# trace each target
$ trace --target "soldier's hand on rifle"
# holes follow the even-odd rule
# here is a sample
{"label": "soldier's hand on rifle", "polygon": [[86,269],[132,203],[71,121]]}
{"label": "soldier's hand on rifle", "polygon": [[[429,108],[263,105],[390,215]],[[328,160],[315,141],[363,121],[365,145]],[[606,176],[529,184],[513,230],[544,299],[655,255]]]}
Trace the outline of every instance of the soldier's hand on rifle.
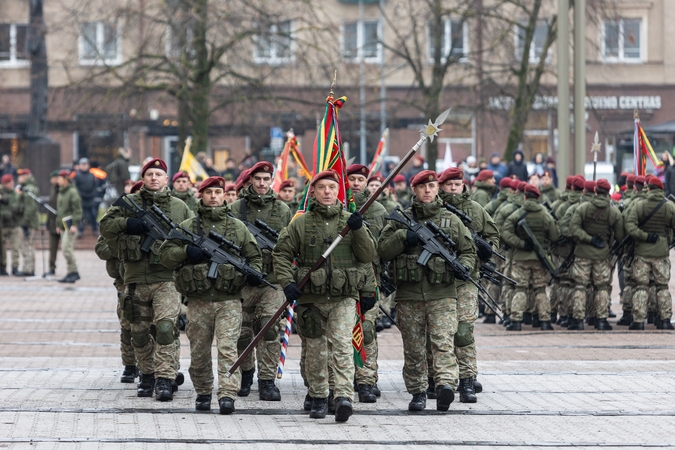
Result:
{"label": "soldier's hand on rifle", "polygon": [[471,270],[468,268],[464,266],[462,266],[464,270],[455,270],[454,274],[456,279],[457,278],[461,281],[465,281],[469,280],[471,274]]}
{"label": "soldier's hand on rifle", "polygon": [[368,311],[374,308],[376,303],[376,298],[373,296],[361,296],[360,301],[361,313],[364,314]]}
{"label": "soldier's hand on rifle", "polygon": [[657,242],[659,237],[657,233],[649,233],[645,242],[653,244]]}
{"label": "soldier's hand on rifle", "polygon": [[357,211],[353,213],[352,213],[350,217],[348,218],[347,223],[347,224],[351,230],[357,230],[361,228],[363,224],[363,217],[361,213]]}
{"label": "soldier's hand on rifle", "polygon": [[534,244],[528,239],[527,238],[524,242],[524,250],[526,251],[530,251],[534,250]]}
{"label": "soldier's hand on rifle", "polygon": [[256,273],[252,273],[246,276],[248,285],[254,287],[260,286],[263,282],[263,278],[261,274]]}
{"label": "soldier's hand on rifle", "polygon": [[418,235],[414,232],[410,230],[406,230],[406,245],[409,247],[414,247],[418,245],[419,239]]}
{"label": "soldier's hand on rifle", "polygon": [[302,292],[299,288],[296,283],[291,283],[284,288],[284,293],[286,297],[286,299],[290,302],[297,300],[303,295]]}
{"label": "soldier's hand on rifle", "polygon": [[187,244],[186,251],[187,259],[190,264],[198,264],[206,261],[210,258],[210,254],[201,248],[191,244]]}
{"label": "soldier's hand on rifle", "polygon": [[605,247],[605,243],[599,235],[594,235],[596,236],[593,236],[590,243],[593,246],[596,248],[601,249]]}
{"label": "soldier's hand on rifle", "polygon": [[141,235],[146,233],[150,231],[150,227],[146,224],[140,219],[136,218],[127,218],[127,233],[133,235]]}

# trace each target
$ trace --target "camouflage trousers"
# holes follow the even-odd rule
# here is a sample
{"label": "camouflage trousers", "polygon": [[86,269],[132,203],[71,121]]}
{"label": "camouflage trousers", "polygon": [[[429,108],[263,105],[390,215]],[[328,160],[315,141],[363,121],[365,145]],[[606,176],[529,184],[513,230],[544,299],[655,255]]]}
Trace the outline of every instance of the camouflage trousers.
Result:
{"label": "camouflage trousers", "polygon": [[656,311],[661,320],[670,320],[672,316],[672,301],[668,286],[670,280],[671,266],[669,257],[661,258],[651,258],[635,256],[632,266],[632,272],[637,285],[633,298],[633,318],[634,322],[644,322],[648,311],[648,288],[650,281],[650,275],[654,280],[656,305]]}
{"label": "camouflage trousers", "polygon": [[27,273],[34,273],[35,269],[35,252],[33,244],[34,234],[35,236],[35,230],[31,229],[27,229],[27,231],[21,231],[22,237],[20,241],[20,252],[23,263],[22,268],[22,272]]}
{"label": "camouflage trousers", "polygon": [[[508,283],[504,283],[501,288],[502,308],[504,314],[511,315],[512,303],[513,296],[515,292],[515,288],[512,284]],[[513,260],[507,257],[507,261],[504,265],[505,274],[511,278],[513,278],[513,274],[512,270],[513,266]]]}
{"label": "camouflage trousers", "polygon": [[550,302],[545,290],[549,279],[548,272],[538,260],[515,261],[512,267],[512,277],[517,283],[512,301],[511,310],[511,320],[520,322],[523,318],[523,313],[527,311],[528,295],[532,293],[536,306],[536,310],[543,321],[550,317]]}
{"label": "camouflage trousers", "polygon": [[302,337],[302,353],[304,353],[304,368],[300,367],[305,382],[309,389],[309,395],[314,398],[328,398],[330,384],[329,373],[333,373],[334,398],[341,397],[353,400],[354,369],[352,339],[352,332],[356,319],[355,298],[346,298],[339,301],[333,301],[325,303],[301,304],[296,309],[298,317],[298,330]]}
{"label": "camouflage trousers", "polygon": [[189,373],[197,394],[202,395],[211,394],[214,380],[212,362],[212,344],[215,336],[217,353],[218,390],[217,395],[218,399],[226,397],[236,400],[241,381],[241,372],[239,368],[230,378],[226,377],[227,372],[237,358],[237,347],[242,321],[242,305],[240,300],[236,299],[220,301],[208,301],[193,299],[189,299],[189,306],[187,314],[188,322],[186,329],[186,333],[190,343],[190,355],[191,359]]}
{"label": "camouflage trousers", "polygon": [[[496,284],[491,282],[487,282],[484,285],[486,289],[498,305],[503,304],[503,300],[501,297],[502,285],[509,284],[503,280],[501,284]],[[500,259],[495,257],[496,261],[496,270],[504,274],[506,263]],[[486,314],[491,314],[492,312],[490,308],[486,308]]]}
{"label": "camouflage trousers", "polygon": [[11,248],[11,265],[12,269],[18,269],[19,265],[19,258],[21,245],[22,235],[20,227],[15,227],[11,228],[2,228],[0,231],[0,237],[4,245],[3,247],[2,262],[2,267],[7,268],[7,262],[6,249],[7,247],[7,242]]}
{"label": "camouflage trousers", "polygon": [[[268,286],[260,287],[252,287],[247,285],[242,290],[242,296],[244,300],[242,305],[243,317],[241,332],[237,346],[239,355],[246,348],[253,338],[272,317],[285,300],[283,289],[277,284],[277,291]],[[281,351],[280,336],[281,324],[275,324],[264,336],[256,347],[255,352],[251,352],[241,365],[242,371],[254,369],[257,357],[258,379],[263,380],[275,380]]]}
{"label": "camouflage trousers", "polygon": [[131,342],[131,325],[127,319],[123,316],[123,304],[125,296],[124,294],[125,288],[122,279],[117,278],[112,282],[117,291],[118,302],[116,310],[121,330],[120,337],[120,349],[123,366],[132,366],[136,365],[136,358],[134,349]]}
{"label": "camouflage trousers", "polygon": [[571,269],[571,274],[572,278],[575,282],[573,297],[572,313],[575,320],[583,320],[586,316],[604,319],[608,318],[608,309],[611,302],[611,279],[612,273],[611,268],[607,260],[593,260],[576,257],[573,265]]}
{"label": "camouflage trousers", "polygon": [[74,244],[76,239],[77,233],[71,233],[65,230],[61,230],[61,246],[63,255],[66,260],[67,266],[67,274],[79,272],[78,270],[74,254]]}
{"label": "camouflage trousers", "polygon": [[[397,324],[402,336],[404,352],[404,359],[403,376],[407,391],[412,395],[427,391],[428,385],[427,377],[432,373],[436,386],[447,385],[456,388],[458,383],[459,371],[454,346],[454,339],[458,328],[457,305],[457,299],[452,298],[429,301],[406,301],[397,303]],[[431,365],[427,366],[427,341],[429,341],[431,352]]]}
{"label": "camouflage trousers", "polygon": [[[389,314],[395,308],[396,304],[395,300],[396,292],[395,292],[390,295],[386,297],[381,296],[379,302],[383,309]],[[378,309],[380,308],[376,306],[378,313],[378,317],[382,318],[385,315]]]}
{"label": "camouflage trousers", "polygon": [[380,312],[379,308],[376,303],[374,308],[366,312],[362,324],[364,336],[364,349],[366,353],[366,359],[363,367],[355,367],[355,380],[357,384],[365,384],[373,386],[377,383],[378,377],[378,366],[377,362],[378,356],[378,351],[377,334],[375,330],[375,323]]}
{"label": "camouflage trousers", "polygon": [[[154,376],[175,380],[179,366],[180,348],[179,333],[176,326],[177,319],[180,311],[180,295],[176,290],[173,282],[160,282],[149,284],[130,284],[125,287],[125,297],[131,296],[133,303],[140,306],[140,321],[131,324],[132,344],[134,346],[138,367],[143,374],[156,374]],[[150,328],[154,328],[154,334]]]}
{"label": "camouflage trousers", "polygon": [[636,286],[635,280],[633,276],[632,270],[632,266],[624,266],[622,261],[618,262],[623,273],[624,281],[624,288],[620,300],[621,305],[623,311],[630,312],[632,311],[632,301]]}

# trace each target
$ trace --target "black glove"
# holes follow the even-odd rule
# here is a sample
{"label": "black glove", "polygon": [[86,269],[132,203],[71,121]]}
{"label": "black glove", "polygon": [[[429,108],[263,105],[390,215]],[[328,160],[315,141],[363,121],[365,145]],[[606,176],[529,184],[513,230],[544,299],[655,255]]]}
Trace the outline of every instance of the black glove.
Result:
{"label": "black glove", "polygon": [[296,283],[291,283],[284,288],[284,293],[286,297],[287,301],[291,302],[295,300],[298,300],[303,294],[301,290],[298,287]]}
{"label": "black glove", "polygon": [[601,238],[599,235],[596,235],[592,237],[591,242],[590,242],[592,246],[596,248],[601,249],[605,247],[605,243]]}
{"label": "black glove", "polygon": [[458,270],[454,271],[455,278],[460,280],[461,281],[466,281],[470,278],[471,272],[470,268],[464,267],[463,266],[464,271]]}
{"label": "black glove", "polygon": [[255,273],[251,273],[246,277],[248,285],[253,287],[260,286],[263,282],[263,276],[260,274]]}
{"label": "black glove", "polygon": [[489,261],[493,253],[491,244],[486,241],[482,240],[475,240],[477,251],[477,255],[481,261]]}
{"label": "black glove", "polygon": [[410,230],[406,230],[406,245],[410,247],[414,247],[418,245],[419,239],[416,233]]}
{"label": "black glove", "polygon": [[526,239],[524,245],[524,250],[526,251],[530,251],[534,250],[534,244],[528,239]]}
{"label": "black glove", "polygon": [[150,231],[150,227],[146,224],[140,219],[134,218],[127,218],[127,233],[133,235],[141,235],[146,233]]}
{"label": "black glove", "polygon": [[368,311],[374,308],[376,303],[376,299],[377,298],[368,296],[369,297],[361,297],[360,300],[361,313],[364,314]]}
{"label": "black glove", "polygon": [[351,230],[357,230],[361,228],[363,224],[363,217],[361,213],[357,211],[353,213],[352,213],[348,219],[347,224]]}
{"label": "black glove", "polygon": [[195,246],[196,245],[189,244],[186,248],[187,261],[191,264],[198,264],[208,260],[210,256],[209,253],[199,247]]}
{"label": "black glove", "polygon": [[647,237],[647,238],[646,242],[649,243],[653,244],[657,242],[659,237],[657,233],[649,233]]}

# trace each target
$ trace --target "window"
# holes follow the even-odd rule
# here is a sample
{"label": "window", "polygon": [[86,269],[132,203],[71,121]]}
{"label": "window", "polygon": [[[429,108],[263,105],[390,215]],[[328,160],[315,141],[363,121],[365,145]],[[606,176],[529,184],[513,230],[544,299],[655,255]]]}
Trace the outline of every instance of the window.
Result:
{"label": "window", "polygon": [[180,59],[183,51],[185,51],[188,59],[193,59],[195,55],[195,51],[192,46],[192,42],[194,38],[194,33],[191,27],[180,29],[179,26],[170,26],[167,27],[166,40],[166,55],[168,59],[175,60]]}
{"label": "window", "polygon": [[255,37],[254,59],[257,63],[280,64],[288,62],[293,59],[293,38],[292,34],[293,30],[291,21],[283,21],[268,26],[262,27],[260,31]]}
{"label": "window", "polygon": [[115,25],[102,22],[89,22],[80,24],[80,34],[79,53],[80,65],[86,65],[118,64],[120,60],[117,30]]}
{"label": "window", "polygon": [[0,24],[0,67],[27,67],[30,65],[27,47],[27,33],[28,25],[24,24]]}
{"label": "window", "polygon": [[358,60],[362,58],[366,62],[378,63],[381,58],[381,47],[379,43],[379,21],[360,21],[343,23],[341,37],[342,53],[343,57],[352,60]]}
{"label": "window", "polygon": [[603,55],[605,60],[617,62],[639,62],[642,60],[641,49],[641,19],[632,19],[605,20],[603,24]]}
{"label": "window", "polygon": [[[444,63],[448,57],[462,61],[466,61],[466,55],[468,51],[468,24],[459,20],[455,20],[445,19],[442,24],[440,48],[441,60]],[[432,64],[435,57],[435,38],[438,34],[434,23],[430,23],[428,27],[428,42],[429,59]]]}
{"label": "window", "polygon": [[[529,61],[533,63],[538,63],[541,56],[548,32],[548,23],[544,20],[538,20],[535,29],[533,39],[530,46],[529,53]],[[521,25],[516,25],[516,48],[515,55],[517,60],[521,60],[523,55],[526,33],[526,22]]]}

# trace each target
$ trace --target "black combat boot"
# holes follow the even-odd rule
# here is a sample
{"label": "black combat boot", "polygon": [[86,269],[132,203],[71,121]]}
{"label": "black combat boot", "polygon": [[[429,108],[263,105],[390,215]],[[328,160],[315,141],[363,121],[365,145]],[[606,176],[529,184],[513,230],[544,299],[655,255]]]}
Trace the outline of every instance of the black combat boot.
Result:
{"label": "black combat boot", "polygon": [[557,320],[558,315],[557,312],[551,312],[550,319],[551,324],[555,324]]}
{"label": "black combat boot", "polygon": [[413,397],[409,404],[408,409],[410,411],[423,411],[426,407],[426,392],[420,392],[422,393],[413,394]]}
{"label": "black combat boot", "polygon": [[381,392],[377,384],[377,383],[373,386],[372,387],[372,391],[374,395],[378,398],[381,396]]}
{"label": "black combat boot", "polygon": [[339,397],[335,399],[335,405],[336,409],[335,414],[335,422],[346,422],[352,414],[353,410],[351,402],[348,398]]}
{"label": "black combat boot", "polygon": [[375,327],[376,332],[380,332],[384,330],[384,326],[381,318],[379,318],[376,320]]}
{"label": "black combat boot", "polygon": [[586,324],[590,326],[594,326],[595,324],[595,317],[588,316],[586,320]]}
{"label": "black combat boot", "polygon": [[605,318],[598,318],[600,319],[596,319],[596,321],[595,328],[601,331],[608,331],[613,329],[612,327]]}
{"label": "black combat boot", "polygon": [[521,322],[519,321],[511,321],[510,323],[506,328],[507,331],[521,331],[522,329]]}
{"label": "black combat boot", "polygon": [[13,267],[12,270],[12,275],[15,276],[23,276],[23,273],[18,270],[18,267]]}
{"label": "black combat boot", "polygon": [[531,325],[532,323],[532,314],[527,312],[526,311],[523,315],[523,318],[522,323],[527,325]]}
{"label": "black combat boot", "polygon": [[74,283],[78,280],[80,279],[79,273],[77,272],[67,274],[63,279],[58,280],[59,282],[64,283]]}
{"label": "black combat boot", "polygon": [[484,318],[483,323],[490,324],[495,324],[496,322],[496,315],[494,314],[488,314],[485,316],[485,320]]}
{"label": "black combat boot", "polygon": [[9,274],[5,268],[3,267],[1,268],[0,269],[0,276],[9,276]]}
{"label": "black combat boot", "polygon": [[447,411],[454,400],[454,392],[452,387],[448,385],[440,385],[436,387],[437,401],[437,411]]}
{"label": "black combat boot", "polygon": [[428,379],[427,398],[432,399],[436,399],[435,384],[434,380],[432,377],[428,377]]}
{"label": "black combat boot", "polygon": [[562,316],[562,318],[559,322],[558,324],[563,328],[567,328],[572,320],[572,316]]}
{"label": "black combat boot", "polygon": [[219,399],[219,406],[220,414],[223,415],[228,415],[232,414],[235,410],[235,403],[234,399],[228,397],[224,397]]}
{"label": "black combat boot", "polygon": [[509,315],[507,314],[503,314],[502,319],[497,323],[504,326],[508,325],[509,317]]}
{"label": "black combat boot", "polygon": [[540,324],[540,329],[543,331],[551,331],[555,329],[552,326],[550,321],[541,321]]}
{"label": "black combat boot", "polygon": [[179,314],[177,322],[177,327],[179,331],[185,331],[187,324],[187,318],[185,314]]}
{"label": "black combat boot", "polygon": [[532,317],[532,326],[533,328],[537,328],[540,327],[541,323],[538,315],[537,314],[533,314]]}
{"label": "black combat boot", "polygon": [[629,326],[633,321],[632,311],[625,311],[624,309],[622,317],[617,321],[617,325],[622,326]]}
{"label": "black combat boot", "polygon": [[359,402],[364,403],[374,403],[377,401],[377,397],[375,395],[372,390],[372,386],[365,384],[359,384],[357,387]]}
{"label": "black combat boot", "polygon": [[656,329],[659,329],[661,325],[661,321],[662,322],[659,316],[657,315],[655,319],[654,324]]}
{"label": "black combat boot", "polygon": [[247,397],[250,393],[251,387],[253,383],[253,377],[256,369],[249,369],[251,370],[242,371],[241,387],[237,394],[237,395],[241,397]]}
{"label": "black combat boot", "polygon": [[157,378],[155,385],[155,397],[157,401],[165,402],[173,400],[173,395],[172,380],[165,378],[159,377],[161,378]]}
{"label": "black combat boot", "polygon": [[258,380],[259,394],[259,399],[265,401],[281,401],[280,390],[275,385],[273,380]]}
{"label": "black combat boot", "polygon": [[392,323],[390,319],[387,317],[385,316],[381,318],[384,329],[390,329],[392,325]]}
{"label": "black combat boot", "polygon": [[647,321],[648,324],[653,324],[655,320],[656,317],[656,313],[654,312],[648,312]]}
{"label": "black combat boot", "polygon": [[629,327],[629,330],[644,330],[644,322],[632,322]]}
{"label": "black combat boot", "polygon": [[200,411],[210,411],[211,407],[212,395],[210,394],[198,394],[195,403],[195,410]]}
{"label": "black combat boot", "polygon": [[658,327],[657,328],[661,330],[673,330],[674,328],[671,322],[670,323],[670,319],[663,319],[665,320],[661,320]]}
{"label": "black combat boot", "polygon": [[608,308],[608,317],[611,318],[616,318],[616,315],[612,310],[610,305]]}
{"label": "black combat boot", "polygon": [[312,406],[310,412],[309,417],[315,419],[320,419],[325,418],[328,408],[328,403],[327,398],[313,398]]}
{"label": "black combat boot", "polygon": [[183,373],[179,372],[178,371],[176,378],[172,383],[172,392],[174,392],[174,393],[178,391],[178,387],[184,384],[184,377]]}
{"label": "black combat boot", "polygon": [[555,323],[560,326],[562,321],[567,319],[567,316],[561,315],[560,315]]}
{"label": "black combat boot", "polygon": [[155,380],[154,374],[146,374],[140,373],[139,378],[137,389],[137,397],[152,397],[154,388]]}
{"label": "black combat boot", "polygon": [[125,366],[125,367],[120,378],[120,382],[123,383],[133,383],[138,375],[138,371],[136,366],[134,365],[130,365],[132,366]]}
{"label": "black combat boot", "polygon": [[584,329],[584,324],[583,319],[578,319],[570,318],[569,320],[569,324],[567,328],[568,330],[572,330],[583,331]]}
{"label": "black combat boot", "polygon": [[460,402],[465,403],[477,403],[477,398],[475,394],[475,390],[473,384],[473,378],[465,378],[459,380],[458,392],[460,396]]}
{"label": "black combat boot", "polygon": [[303,407],[304,411],[310,411],[312,407],[313,401],[312,397],[307,393],[304,399],[303,403]]}
{"label": "black combat boot", "polygon": [[327,408],[329,413],[335,413],[335,407],[334,392],[331,388],[329,391],[329,395],[327,399]]}
{"label": "black combat boot", "polygon": [[478,380],[474,378],[473,380],[473,384],[475,393],[480,393],[483,391],[483,387],[481,383],[477,381]]}

